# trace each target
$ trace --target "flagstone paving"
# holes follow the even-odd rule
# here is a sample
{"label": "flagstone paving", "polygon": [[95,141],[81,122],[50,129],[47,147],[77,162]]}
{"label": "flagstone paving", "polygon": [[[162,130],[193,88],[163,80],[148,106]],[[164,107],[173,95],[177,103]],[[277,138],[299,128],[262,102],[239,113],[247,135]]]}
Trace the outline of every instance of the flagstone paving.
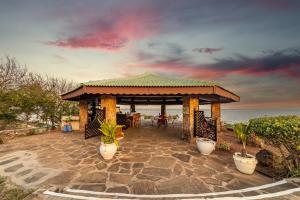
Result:
{"label": "flagstone paving", "polygon": [[121,142],[121,148],[112,160],[108,161],[103,160],[99,153],[99,137],[84,140],[82,133],[67,133],[53,132],[41,135],[29,136],[15,139],[6,144],[0,145],[0,171],[1,175],[9,176],[14,183],[28,187],[42,187],[47,188],[51,186],[66,187],[104,192],[109,192],[143,194],[192,193],[215,192],[261,185],[273,182],[273,180],[257,173],[250,176],[239,173],[235,168],[232,158],[232,153],[216,151],[211,156],[203,156],[197,151],[196,146],[180,140],[180,130],[175,128],[159,128],[148,126],[138,129],[130,129],[125,132],[125,137]]}

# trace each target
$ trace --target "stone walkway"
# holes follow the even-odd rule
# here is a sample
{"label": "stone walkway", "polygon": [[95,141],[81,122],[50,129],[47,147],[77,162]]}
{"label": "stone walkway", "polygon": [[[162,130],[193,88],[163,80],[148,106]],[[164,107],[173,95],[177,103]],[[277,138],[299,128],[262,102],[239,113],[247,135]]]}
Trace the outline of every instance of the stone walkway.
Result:
{"label": "stone walkway", "polygon": [[131,129],[126,131],[126,135],[121,144],[121,148],[112,160],[108,161],[103,160],[98,151],[100,141],[98,137],[83,140],[83,134],[77,133],[65,134],[67,133],[54,132],[42,135],[29,136],[12,140],[8,144],[0,145],[0,169],[1,175],[9,176],[14,183],[28,187],[39,187],[48,188],[52,186],[95,191],[138,194],[162,194],[219,192],[256,186],[273,182],[274,181],[258,173],[250,176],[239,173],[235,168],[232,158],[232,153],[216,151],[211,156],[202,156],[197,150],[195,146],[180,140],[180,130],[175,128],[159,129],[148,126],[140,129]]}

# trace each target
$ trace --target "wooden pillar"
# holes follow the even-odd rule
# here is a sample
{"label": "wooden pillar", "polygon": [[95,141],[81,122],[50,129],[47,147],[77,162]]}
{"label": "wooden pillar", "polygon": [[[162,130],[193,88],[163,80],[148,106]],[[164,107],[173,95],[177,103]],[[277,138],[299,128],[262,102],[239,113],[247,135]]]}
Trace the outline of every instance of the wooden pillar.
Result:
{"label": "wooden pillar", "polygon": [[167,105],[163,104],[161,106],[161,115],[164,116],[166,115],[166,106]]}
{"label": "wooden pillar", "polygon": [[116,97],[111,95],[102,95],[101,98],[101,108],[105,108],[105,121],[108,122],[116,124]]}
{"label": "wooden pillar", "polygon": [[217,141],[219,141],[221,129],[221,107],[220,103],[212,103],[211,106],[211,115],[212,119],[216,120],[217,132]]}
{"label": "wooden pillar", "polygon": [[200,110],[199,109],[199,99],[198,97],[188,96],[184,96],[183,99],[183,131],[184,137],[188,139],[190,143],[193,143],[194,141],[193,133],[194,127],[194,111]]}
{"label": "wooden pillar", "polygon": [[135,108],[135,104],[131,103],[133,104],[130,104],[130,113],[135,112],[136,112]]}
{"label": "wooden pillar", "polygon": [[79,103],[79,130],[82,132],[86,131],[85,130],[85,126],[88,122],[88,102],[85,100],[80,100]]}

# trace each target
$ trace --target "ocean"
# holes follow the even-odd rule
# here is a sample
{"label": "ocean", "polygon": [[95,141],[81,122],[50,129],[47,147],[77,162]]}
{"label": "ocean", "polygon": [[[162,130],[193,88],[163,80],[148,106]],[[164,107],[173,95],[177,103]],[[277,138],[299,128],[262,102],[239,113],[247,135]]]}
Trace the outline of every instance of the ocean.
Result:
{"label": "ocean", "polygon": [[[222,109],[221,112],[221,121],[223,121],[227,123],[246,122],[250,119],[253,118],[267,116],[289,115],[299,115],[300,117],[300,109]],[[136,112],[138,112],[145,115],[157,115],[161,112],[159,108],[155,109],[136,108]],[[167,114],[174,115],[178,114],[176,115],[182,116],[182,109],[173,109],[175,108],[169,109],[167,107]],[[202,109],[207,117],[210,117],[210,110],[208,109]],[[129,109],[125,108],[121,108],[122,112],[129,112]]]}

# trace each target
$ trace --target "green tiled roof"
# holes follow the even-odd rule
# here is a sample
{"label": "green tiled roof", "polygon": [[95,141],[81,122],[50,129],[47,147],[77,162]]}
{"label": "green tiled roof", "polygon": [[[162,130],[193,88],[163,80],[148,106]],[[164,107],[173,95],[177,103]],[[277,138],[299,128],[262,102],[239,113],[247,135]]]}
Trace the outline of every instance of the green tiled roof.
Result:
{"label": "green tiled roof", "polygon": [[112,79],[93,81],[82,83],[82,85],[87,86],[96,86],[117,87],[179,87],[196,86],[194,87],[201,86],[214,86],[218,84],[215,84],[217,83],[198,80],[186,79],[172,78],[164,76],[162,76],[154,74],[143,74],[143,75],[126,78]]}

